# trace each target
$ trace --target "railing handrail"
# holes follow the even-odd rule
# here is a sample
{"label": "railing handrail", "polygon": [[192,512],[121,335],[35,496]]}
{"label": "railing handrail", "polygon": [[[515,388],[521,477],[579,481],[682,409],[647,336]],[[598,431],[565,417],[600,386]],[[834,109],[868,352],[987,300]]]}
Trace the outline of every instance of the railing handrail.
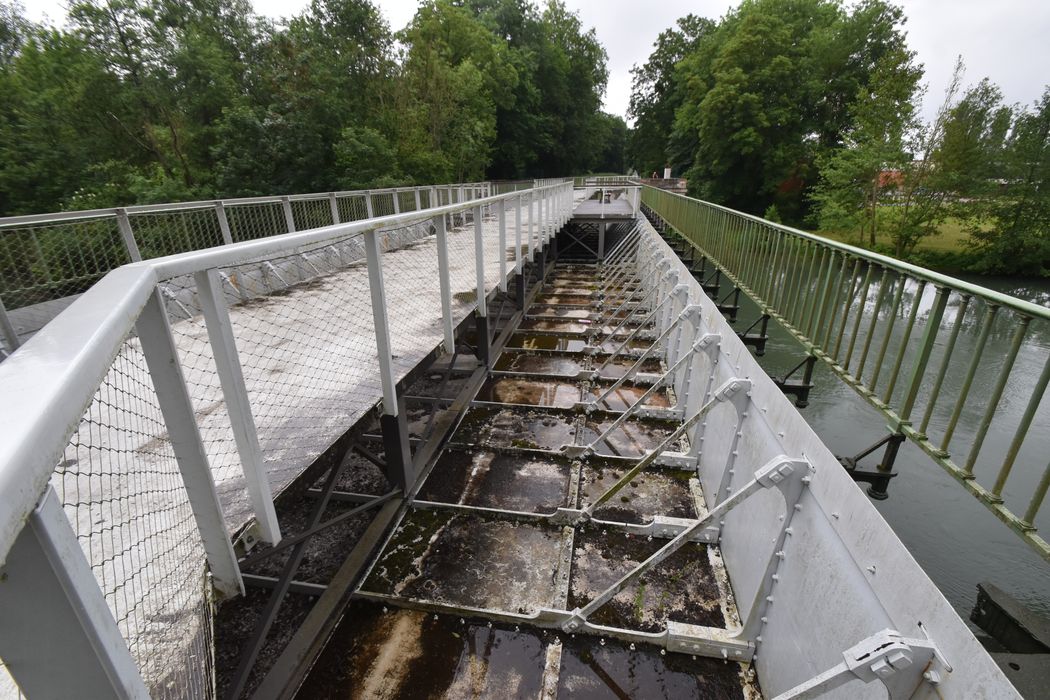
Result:
{"label": "railing handrail", "polygon": [[1021,314],[1050,321],[1050,308],[1021,299],[995,290],[884,255],[817,235],[727,207],[685,195],[643,184],[643,187],[685,200],[694,202],[777,229],[787,234],[810,240],[816,243],[895,271],[913,276],[931,283],[985,299],[990,303],[1011,309]]}
{"label": "railing handrail", "polygon": [[326,198],[333,195],[337,197],[346,197],[406,192],[418,189],[453,188],[472,188],[483,187],[488,182],[466,182],[366,189],[279,195],[232,198],[220,198],[179,202],[134,205],[84,210],[78,210],[0,217],[0,228],[66,221],[94,219],[115,216],[122,212],[128,214],[140,214],[210,208],[220,203],[226,207],[257,204],[280,203],[286,198],[290,201],[306,201]]}
{"label": "railing handrail", "polygon": [[399,228],[416,223],[553,190],[564,185],[555,184],[447,205],[285,234],[127,264],[109,272],[0,365],[0,385],[19,401],[0,402],[0,565],[48,483],[64,449],[128,333],[158,283],[173,277],[243,262],[278,253],[291,253],[302,247],[373,230]]}

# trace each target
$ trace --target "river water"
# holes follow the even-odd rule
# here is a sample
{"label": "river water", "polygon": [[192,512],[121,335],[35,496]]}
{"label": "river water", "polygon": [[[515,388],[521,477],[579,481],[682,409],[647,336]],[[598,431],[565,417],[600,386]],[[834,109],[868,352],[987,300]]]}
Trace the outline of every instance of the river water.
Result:
{"label": "river water", "polygon": [[[967,620],[976,598],[976,583],[988,580],[1050,619],[1050,565],[958,483],[909,441],[904,442],[894,468],[899,474],[890,484],[888,501],[872,501],[916,559],[963,618]],[[809,407],[799,410],[836,456],[854,455],[888,434],[884,419],[822,363],[818,362]],[[997,412],[1008,419],[997,430],[998,415],[985,442],[976,468],[983,484],[990,485],[1013,436],[1013,430],[1050,351],[1050,324],[1033,323]],[[1043,401],[1005,490],[1007,505],[1021,514],[1046,465],[1050,451],[1050,398]],[[971,392],[973,406],[967,405],[956,431],[956,440],[965,443],[978,428],[998,361],[1008,350],[1011,329],[1003,326],[991,334],[984,354],[988,359]],[[782,327],[770,321],[766,355],[757,359],[768,373],[783,375],[804,357],[801,346]],[[981,277],[969,281],[1043,305],[1050,305],[1050,281],[1005,279]],[[977,334],[976,314],[973,323],[965,323],[953,356],[968,359]],[[742,295],[738,330],[747,327],[758,315],[757,307]],[[942,396],[954,398],[965,373],[953,368],[946,377]],[[940,433],[948,420],[953,402],[945,401],[945,409],[934,412],[930,434]],[[1044,538],[1050,536],[1050,502],[1036,520]],[[933,302],[933,289],[927,289],[922,299],[922,314]],[[862,464],[873,469],[882,450]],[[910,368],[912,357],[907,356],[903,367]],[[918,330],[909,345],[917,346]]]}

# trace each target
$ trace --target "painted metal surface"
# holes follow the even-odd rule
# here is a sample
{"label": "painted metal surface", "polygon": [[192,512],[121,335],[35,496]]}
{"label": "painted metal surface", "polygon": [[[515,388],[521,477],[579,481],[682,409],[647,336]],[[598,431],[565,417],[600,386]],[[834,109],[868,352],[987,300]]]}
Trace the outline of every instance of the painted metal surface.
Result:
{"label": "painted metal surface", "polygon": [[[1043,328],[1050,322],[1050,309],[923,268],[705,202],[645,186],[642,201],[686,239],[732,283],[754,299],[765,314],[772,316],[888,420],[890,431],[907,437],[1048,561],[1050,545],[1038,532],[1037,523],[1050,481],[1050,467],[1043,456],[1028,452],[1022,466],[1017,461],[1041,404],[1050,381],[1050,357],[1039,380],[1028,386],[1009,382],[1021,343],[1036,324]],[[995,429],[1013,433],[1012,445],[1005,455],[982,453],[982,446],[1008,386],[1028,407],[1007,425],[1000,418]],[[954,353],[960,327],[979,325],[975,348],[967,358]],[[979,410],[982,417],[975,435],[955,435],[961,412]],[[984,352],[991,333],[1010,335],[1010,347],[1004,357],[990,357]],[[1007,479],[1020,467],[1027,470],[1035,489],[1010,493]],[[943,390],[947,372],[965,373],[953,394]],[[987,381],[991,390],[978,392],[971,389]],[[930,419],[936,415],[948,420],[942,428]],[[924,411],[917,425],[917,411]]]}

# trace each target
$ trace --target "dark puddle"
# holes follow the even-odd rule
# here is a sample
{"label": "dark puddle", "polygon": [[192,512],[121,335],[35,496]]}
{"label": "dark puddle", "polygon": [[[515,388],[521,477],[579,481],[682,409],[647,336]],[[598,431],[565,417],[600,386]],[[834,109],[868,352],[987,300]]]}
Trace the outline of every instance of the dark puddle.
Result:
{"label": "dark puddle", "polygon": [[[624,375],[635,363],[636,359],[617,357],[610,362],[605,367],[600,369],[600,376],[609,379],[618,379]],[[638,370],[639,372],[650,373],[662,373],[662,368],[660,360],[656,358],[648,358],[643,361]],[[608,356],[596,356],[593,360],[596,369],[600,367],[604,363]]]}
{"label": "dark puddle", "polygon": [[590,307],[594,305],[595,301],[589,294],[585,295],[579,294],[566,294],[554,292],[555,293],[542,293],[537,295],[534,301],[538,304],[549,305],[551,304],[585,306]]}
{"label": "dark puddle", "polygon": [[519,348],[529,350],[544,350],[580,353],[588,346],[586,340],[574,338],[567,338],[550,335],[518,332],[512,335],[508,341],[508,346],[512,348]]}
{"label": "dark puddle", "polygon": [[[635,385],[629,382],[625,382],[604,398],[599,407],[604,410],[624,411],[636,403],[651,387],[647,385]],[[665,389],[659,388],[642,405],[655,408],[670,408],[671,404]],[[588,391],[590,399],[595,399],[604,393],[611,384],[607,383],[590,386]]]}
{"label": "dark puddle", "polygon": [[575,376],[586,368],[586,358],[582,357],[531,354],[522,352],[505,351],[493,367],[497,371],[531,373],[566,376]]}
{"label": "dark puddle", "polygon": [[574,382],[557,381],[508,377],[489,378],[478,392],[476,399],[480,401],[565,408],[571,408],[579,402],[581,397],[580,385]]}
{"label": "dark puddle", "polygon": [[535,319],[530,318],[522,321],[519,327],[521,331],[528,331],[552,334],[561,334],[582,335],[587,333],[592,328],[589,323],[566,321],[558,321]]}
{"label": "dark puddle", "polygon": [[[688,480],[695,474],[691,471],[656,467],[641,472],[607,502],[595,510],[595,518],[637,524],[652,522],[655,515],[683,518],[696,518]],[[591,459],[584,467],[582,471],[580,508],[591,503],[611,487],[630,468],[629,464],[620,465],[612,464],[602,465]]]}
{"label": "dark puddle", "polygon": [[445,511],[413,509],[406,517],[388,544],[362,588],[367,591],[390,594],[412,599],[525,613],[551,605],[561,548],[562,528],[537,524],[459,515]]}
{"label": "dark puddle", "polygon": [[592,312],[588,309],[560,306],[549,306],[535,305],[529,308],[529,318],[549,318],[568,319],[589,320],[591,316]]}
{"label": "dark puddle", "polygon": [[436,464],[418,495],[421,500],[455,503],[528,512],[549,513],[568,504],[571,465],[569,461],[553,457],[516,452],[504,453],[485,450],[467,451],[449,449],[445,451]]}
{"label": "dark puddle", "polygon": [[[628,419],[618,428],[612,431],[609,436],[595,446],[595,451],[601,455],[624,457],[642,457],[649,450],[654,449],[676,429],[677,423],[652,420]],[[581,443],[588,444],[595,439],[614,422],[614,418],[589,419],[582,430]]]}
{"label": "dark puddle", "polygon": [[598,351],[604,353],[614,353],[619,352],[620,355],[634,356],[636,357],[641,354],[652,345],[652,341],[648,339],[638,338],[633,338],[625,344],[626,334],[622,337],[599,336],[596,341]]}
{"label": "dark puddle", "polygon": [[632,649],[623,643],[609,638],[604,645],[600,639],[580,635],[564,640],[558,696],[578,700],[604,700],[608,698],[632,698],[678,700],[744,700],[740,677],[740,665],[713,659],[692,657],[680,654],[661,655],[658,649],[642,645]]}
{"label": "dark puddle", "polygon": [[384,612],[382,606],[364,601],[353,601],[348,607],[342,620],[298,693],[299,698],[400,698],[417,699],[444,698],[534,698],[540,695],[547,646],[540,633],[479,621],[393,608]]}
{"label": "dark puddle", "polygon": [[[668,620],[723,629],[726,623],[720,607],[720,594],[709,560],[706,546],[698,543],[687,543],[622,591],[587,618],[594,623],[652,632],[663,630]],[[670,541],[636,536],[585,525],[577,529],[574,547],[568,609],[583,606]]]}
{"label": "dark puddle", "polygon": [[476,406],[468,411],[459,427],[450,440],[454,443],[460,444],[507,448],[550,450],[558,450],[564,445],[573,444],[576,431],[574,414],[549,410],[500,408],[488,406]]}

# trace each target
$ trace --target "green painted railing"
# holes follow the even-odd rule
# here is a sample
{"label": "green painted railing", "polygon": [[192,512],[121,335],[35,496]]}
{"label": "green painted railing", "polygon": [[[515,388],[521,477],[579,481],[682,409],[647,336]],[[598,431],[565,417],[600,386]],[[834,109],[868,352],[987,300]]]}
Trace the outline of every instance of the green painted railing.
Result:
{"label": "green painted railing", "polygon": [[[713,204],[645,186],[642,201],[769,314],[887,418],[891,431],[906,436],[1049,561],[1050,547],[1035,527],[1050,484],[1046,434],[1050,427],[1050,405],[1040,406],[1050,380],[1050,309],[920,267]],[[997,449],[985,449],[990,430],[998,443],[1001,436],[1012,436]],[[963,415],[979,426],[973,431],[956,430]]]}

